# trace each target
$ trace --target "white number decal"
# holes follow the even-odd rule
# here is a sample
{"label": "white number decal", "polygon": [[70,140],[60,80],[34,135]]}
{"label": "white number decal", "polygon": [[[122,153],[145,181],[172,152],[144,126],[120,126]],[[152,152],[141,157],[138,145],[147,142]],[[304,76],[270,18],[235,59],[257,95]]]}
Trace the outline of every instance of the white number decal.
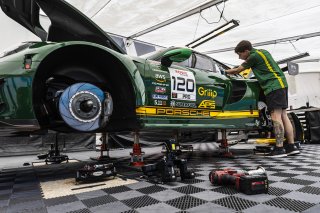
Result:
{"label": "white number decal", "polygon": [[194,75],[191,71],[180,70],[169,68],[170,72],[171,82],[171,99],[183,100],[196,101],[196,84],[195,80]]}

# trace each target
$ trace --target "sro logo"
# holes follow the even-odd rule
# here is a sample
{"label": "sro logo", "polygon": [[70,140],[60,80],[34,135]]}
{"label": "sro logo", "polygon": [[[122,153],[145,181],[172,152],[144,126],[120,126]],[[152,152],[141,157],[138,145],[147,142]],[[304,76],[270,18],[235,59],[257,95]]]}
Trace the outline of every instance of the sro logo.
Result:
{"label": "sro logo", "polygon": [[199,104],[198,108],[215,109],[215,101],[208,100],[204,100]]}

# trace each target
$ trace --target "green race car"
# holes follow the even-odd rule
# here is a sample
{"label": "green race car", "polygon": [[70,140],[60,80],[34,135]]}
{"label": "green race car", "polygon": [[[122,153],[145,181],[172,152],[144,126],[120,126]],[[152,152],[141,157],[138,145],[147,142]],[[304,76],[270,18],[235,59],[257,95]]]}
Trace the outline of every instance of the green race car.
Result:
{"label": "green race car", "polygon": [[[202,131],[221,129],[235,129],[250,130],[262,128],[265,124],[258,110],[258,103],[263,97],[257,80],[222,75],[227,66],[207,56],[187,48],[167,48],[138,58],[127,55],[108,35],[83,14],[63,0],[26,0],[22,1],[2,0],[0,4],[5,14],[41,38],[42,42],[26,42],[11,51],[7,51],[0,56],[0,123],[3,134],[34,132],[48,129],[65,132],[103,132],[173,130]],[[40,8],[50,18],[51,24],[47,32],[40,26],[39,15]]]}

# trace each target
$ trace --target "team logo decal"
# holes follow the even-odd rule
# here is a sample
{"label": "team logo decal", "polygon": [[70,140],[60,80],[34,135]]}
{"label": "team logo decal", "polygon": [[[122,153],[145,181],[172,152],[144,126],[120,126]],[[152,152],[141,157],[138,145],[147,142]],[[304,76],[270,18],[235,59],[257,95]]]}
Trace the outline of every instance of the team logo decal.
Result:
{"label": "team logo decal", "polygon": [[154,99],[164,100],[168,100],[168,96],[166,95],[153,94],[152,97]]}
{"label": "team logo decal", "polygon": [[199,87],[198,89],[198,93],[200,96],[204,96],[214,98],[217,96],[217,92],[214,90],[210,89],[206,89],[202,87]]}
{"label": "team logo decal", "polygon": [[196,85],[195,78],[193,72],[189,71],[173,69],[174,68],[169,68],[170,73],[171,85],[171,99],[184,100],[192,101],[196,101]]}
{"label": "team logo decal", "polygon": [[216,104],[215,106],[215,101],[209,100],[204,100],[199,104],[198,108],[212,109],[216,109],[215,108]]}
{"label": "team logo decal", "polygon": [[194,108],[198,107],[196,105],[196,103],[190,102],[178,102],[174,100],[173,99],[170,103],[170,106],[173,107],[189,108]]}
{"label": "team logo decal", "polygon": [[164,87],[156,86],[155,88],[155,92],[158,93],[166,93],[166,88]]}
{"label": "team logo decal", "polygon": [[154,105],[159,106],[166,106],[167,104],[167,102],[163,100],[154,100]]}
{"label": "team logo decal", "polygon": [[162,83],[166,82],[166,78],[164,74],[157,74],[156,72],[155,76],[155,80],[160,83]]}

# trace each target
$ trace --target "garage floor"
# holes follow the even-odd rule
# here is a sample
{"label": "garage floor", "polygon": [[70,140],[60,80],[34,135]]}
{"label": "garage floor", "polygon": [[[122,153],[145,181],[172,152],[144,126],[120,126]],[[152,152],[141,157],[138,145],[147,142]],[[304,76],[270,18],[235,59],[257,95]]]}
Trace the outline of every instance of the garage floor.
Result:
{"label": "garage floor", "polygon": [[[271,159],[261,156],[252,155],[249,144],[237,145],[231,148],[236,153],[237,159],[224,159],[213,157],[213,152],[218,146],[214,143],[199,143],[194,145],[195,151],[191,154],[185,154],[191,168],[195,169],[196,175],[195,179],[182,182],[178,181],[170,184],[159,185],[148,182],[140,178],[141,173],[125,165],[129,162],[128,153],[132,150],[125,150],[111,151],[110,155],[118,158],[120,180],[134,180],[124,185],[113,187],[97,183],[88,188],[86,192],[79,192],[75,189],[73,194],[55,197],[46,198],[47,191],[41,188],[41,184],[51,181],[73,179],[76,170],[82,166],[84,160],[93,155],[98,155],[94,152],[70,153],[68,157],[79,160],[79,162],[56,165],[35,166],[38,162],[30,166],[22,167],[22,162],[35,161],[33,156],[1,158],[0,189],[0,212],[60,212],[77,212],[81,213],[94,212],[220,212],[320,212],[320,145],[302,145],[302,151],[300,155],[277,159]],[[249,195],[239,193],[232,188],[211,185],[208,179],[209,172],[215,169],[230,168],[251,170],[260,165],[266,169],[270,183],[269,194]],[[147,153],[146,161],[151,162],[161,158],[160,147],[143,149]]]}

